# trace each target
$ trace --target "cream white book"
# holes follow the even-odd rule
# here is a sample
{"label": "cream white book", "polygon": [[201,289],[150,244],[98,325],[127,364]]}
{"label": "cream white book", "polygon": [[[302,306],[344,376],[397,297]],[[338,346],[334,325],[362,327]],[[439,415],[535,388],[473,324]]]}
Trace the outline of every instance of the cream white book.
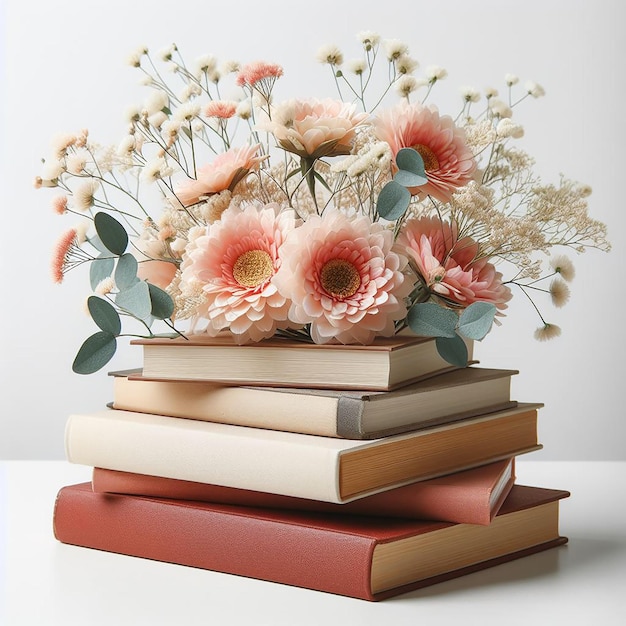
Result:
{"label": "cream white book", "polygon": [[[371,345],[357,345],[317,344],[280,337],[275,337],[251,344],[237,345],[229,333],[213,337],[203,334],[176,338],[149,338],[132,340],[131,344],[141,346],[143,353],[143,375],[148,378],[168,380],[203,380],[228,385],[244,385],[371,390],[389,390],[456,368],[439,355],[434,338],[402,334],[387,338],[378,336]],[[473,341],[467,340],[468,362],[473,360]]]}
{"label": "cream white book", "polygon": [[114,372],[114,397],[111,408],[285,431],[353,439],[373,439],[450,422],[515,406],[516,402],[510,399],[511,378],[519,372],[513,370],[467,367],[443,374],[391,391],[382,392],[239,386],[227,386],[199,381],[157,381],[143,378],[139,371]]}
{"label": "cream white book", "polygon": [[341,439],[255,428],[111,409],[71,415],[66,424],[66,455],[70,462],[94,467],[197,482],[338,503],[346,502],[406,484],[471,468],[540,448],[537,439],[537,415],[540,404],[519,403],[515,408],[428,429],[367,441]]}

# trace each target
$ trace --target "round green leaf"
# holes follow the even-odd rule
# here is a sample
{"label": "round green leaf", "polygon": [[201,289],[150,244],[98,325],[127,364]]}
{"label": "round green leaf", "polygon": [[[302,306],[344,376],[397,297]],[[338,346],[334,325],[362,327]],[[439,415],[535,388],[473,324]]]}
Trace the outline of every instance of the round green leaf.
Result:
{"label": "round green leaf", "polygon": [[150,316],[152,307],[148,285],[145,281],[138,281],[129,288],[117,294],[116,299],[116,304],[122,309],[140,320],[144,320]]}
{"label": "round green leaf", "polygon": [[110,252],[107,251],[102,255],[94,260],[90,264],[90,282],[91,288],[95,291],[101,281],[111,276],[114,266],[115,260],[110,256]]}
{"label": "round green leaf", "polygon": [[119,256],[125,252],[128,244],[128,235],[123,225],[110,215],[103,212],[98,212],[94,218],[94,223],[97,234],[105,247],[111,252]]}
{"label": "round green leaf", "polygon": [[394,181],[405,187],[415,187],[423,185],[427,183],[428,179],[425,172],[423,159],[417,151],[411,148],[402,148],[396,155],[396,164],[399,170],[394,177]]}
{"label": "round green leaf", "polygon": [[425,179],[426,177],[423,158],[421,156],[414,148],[402,148],[396,155],[395,159],[398,169],[417,175]]}
{"label": "round green leaf", "polygon": [[163,290],[152,284],[148,283],[149,293],[152,305],[151,314],[155,319],[166,319],[170,318],[174,311],[174,304],[172,298]]}
{"label": "round green leaf", "polygon": [[441,357],[447,362],[458,367],[466,367],[468,364],[468,352],[466,344],[460,336],[456,335],[452,338],[444,337],[437,337],[435,341],[437,349]]}
{"label": "round green leaf", "polygon": [[407,321],[412,331],[417,335],[423,336],[452,338],[456,336],[456,326],[458,321],[458,317],[455,311],[446,308],[432,302],[425,302],[413,305],[409,311],[407,317]]}
{"label": "round green leaf", "polygon": [[122,291],[132,286],[138,279],[137,277],[138,263],[134,256],[129,253],[124,253],[118,260],[115,272],[115,283],[119,290]]}
{"label": "round green leaf", "polygon": [[475,302],[466,308],[460,316],[459,323],[459,333],[468,338],[480,341],[488,334],[491,329],[496,311],[496,306],[490,303],[484,302]]}
{"label": "round green leaf", "polygon": [[96,372],[109,362],[115,353],[117,345],[116,339],[110,332],[100,331],[87,338],[80,348],[73,362],[72,369],[75,373],[82,374],[90,374]]}
{"label": "round green leaf", "polygon": [[101,298],[94,296],[90,296],[87,302],[89,311],[94,321],[101,330],[116,336],[120,334],[121,330],[121,321],[119,315],[114,307],[107,301]]}
{"label": "round green leaf", "polygon": [[411,195],[407,188],[394,181],[390,181],[380,191],[377,201],[377,211],[381,218],[392,221],[398,219],[403,216],[409,206]]}

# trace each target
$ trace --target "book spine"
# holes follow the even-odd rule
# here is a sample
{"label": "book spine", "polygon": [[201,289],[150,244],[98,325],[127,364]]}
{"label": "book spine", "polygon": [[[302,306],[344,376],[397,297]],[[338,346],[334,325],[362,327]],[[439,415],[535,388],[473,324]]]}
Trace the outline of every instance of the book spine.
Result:
{"label": "book spine", "polygon": [[[340,502],[338,483],[338,451],[315,445],[317,437],[255,429],[255,438],[248,438],[228,425],[122,411],[109,410],[98,414],[78,414],[70,416],[66,425],[65,443],[67,460],[71,463],[150,475],[267,492],[331,502]],[[284,443],[283,438],[288,438],[289,446]]]}
{"label": "book spine", "polygon": [[106,496],[92,492],[89,483],[62,488],[58,494],[53,517],[55,537],[63,543],[254,578],[348,596],[371,600],[370,575],[374,540],[353,535],[328,531],[315,527],[263,518],[257,510],[252,516],[244,508],[194,505],[183,502],[124,496]]}

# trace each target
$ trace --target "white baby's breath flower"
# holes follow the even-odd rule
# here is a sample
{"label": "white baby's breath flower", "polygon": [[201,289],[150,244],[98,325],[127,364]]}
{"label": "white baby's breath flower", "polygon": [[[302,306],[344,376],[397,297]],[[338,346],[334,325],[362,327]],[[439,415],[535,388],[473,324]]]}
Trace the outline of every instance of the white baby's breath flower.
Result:
{"label": "white baby's breath flower", "polygon": [[155,128],[159,129],[162,125],[168,118],[167,114],[161,111],[160,111],[148,116],[147,120],[148,120],[149,124]]}
{"label": "white baby's breath flower", "polygon": [[168,166],[166,160],[162,157],[157,157],[144,165],[142,172],[142,179],[148,182],[154,182],[157,180],[170,176],[173,172],[172,168]]}
{"label": "white baby's breath flower", "polygon": [[73,134],[66,133],[62,133],[56,135],[51,142],[51,149],[53,154],[59,159],[66,155],[68,148],[74,145],[77,140],[77,136]]}
{"label": "white baby's breath flower", "polygon": [[414,59],[407,54],[403,54],[395,60],[395,65],[396,69],[399,74],[407,75],[411,74],[419,67],[419,63]]}
{"label": "white baby's breath flower", "polygon": [[375,46],[379,44],[380,40],[380,35],[373,31],[362,31],[357,34],[357,40],[359,41],[368,49]]}
{"label": "white baby's breath flower", "polygon": [[76,242],[80,245],[86,242],[87,237],[87,233],[92,223],[91,220],[83,219],[75,225],[74,229],[76,232]]}
{"label": "white baby's breath flower", "polygon": [[319,48],[316,54],[316,58],[319,62],[331,65],[343,65],[343,55],[340,49],[335,44],[328,44]]}
{"label": "white baby's breath flower", "polygon": [[126,156],[133,152],[135,148],[136,144],[136,139],[134,135],[126,135],[119,144],[117,150],[117,154],[121,156]]}
{"label": "white baby's breath flower", "polygon": [[164,91],[155,89],[148,95],[144,102],[144,108],[150,116],[151,115],[161,111],[169,106],[169,97]]}
{"label": "white baby's breath flower", "polygon": [[127,122],[131,123],[131,124],[139,120],[141,116],[141,108],[135,105],[127,106],[124,116]]}
{"label": "white baby's breath flower", "polygon": [[85,149],[79,150],[72,154],[68,155],[66,161],[67,171],[73,174],[77,175],[84,171],[89,157],[89,153]]}
{"label": "white baby's breath flower", "polygon": [[227,60],[222,63],[221,69],[221,73],[224,75],[232,73],[239,72],[241,68],[240,62],[233,60]]}
{"label": "white baby's breath flower", "polygon": [[407,97],[421,86],[418,79],[410,75],[402,75],[398,80],[395,87],[397,92],[403,97]]}
{"label": "white baby's breath flower", "polygon": [[480,100],[480,92],[474,88],[470,86],[465,86],[461,88],[461,94],[463,98],[466,102],[470,102],[475,103]]}
{"label": "white baby's breath flower", "polygon": [[578,192],[582,198],[585,198],[591,195],[593,191],[591,186],[587,184],[580,184],[576,187]]}
{"label": "white baby's breath flower", "polygon": [[554,324],[546,323],[537,329],[534,334],[535,339],[539,341],[546,341],[560,336],[561,332],[561,328]]}
{"label": "white baby's breath flower", "polygon": [[442,80],[446,78],[448,74],[446,69],[436,65],[432,65],[426,68],[426,75],[430,82],[435,82],[438,80]]}
{"label": "white baby's breath flower", "polygon": [[177,120],[168,120],[162,124],[161,129],[161,134],[166,141],[173,140],[177,137],[180,131],[181,126],[181,122]]}
{"label": "white baby's breath flower", "polygon": [[252,112],[252,103],[247,99],[239,102],[236,111],[236,115],[243,120],[247,120],[251,118]]}
{"label": "white baby's breath flower", "polygon": [[199,71],[203,73],[207,73],[212,71],[216,68],[217,64],[216,58],[212,55],[205,54],[200,57],[196,60],[196,65]]}
{"label": "white baby's breath flower", "polygon": [[190,83],[183,88],[179,94],[179,100],[182,102],[187,102],[192,99],[202,94],[202,90],[198,85],[194,83]]}
{"label": "white baby's breath flower", "polygon": [[496,117],[505,118],[510,118],[513,114],[512,110],[505,102],[501,100],[496,98],[492,98],[489,102],[489,107],[492,112]]}
{"label": "white baby's breath flower", "polygon": [[346,172],[350,178],[355,178],[360,176],[366,172],[369,167],[369,163],[367,157],[357,158],[347,169]]}
{"label": "white baby's breath flower", "polygon": [[558,255],[550,260],[550,264],[553,270],[559,274],[565,281],[569,282],[573,280],[575,276],[575,269],[571,260],[567,257],[563,255]]}
{"label": "white baby's breath flower", "polygon": [[347,63],[347,67],[349,71],[353,73],[358,75],[363,73],[367,69],[367,65],[365,59],[352,59]]}
{"label": "white baby's breath flower", "polygon": [[504,138],[519,138],[523,137],[524,133],[523,127],[519,124],[514,122],[509,118],[502,118],[498,123],[496,127],[496,131],[498,136]]}
{"label": "white baby's breath flower", "polygon": [[485,95],[487,99],[490,99],[498,96],[499,93],[497,89],[493,87],[486,87],[484,91]]}
{"label": "white baby's breath flower", "polygon": [[544,96],[545,92],[544,88],[540,85],[533,81],[529,81],[525,83],[525,87],[528,93],[534,98],[538,98]]}
{"label": "white baby's breath flower", "polygon": [[103,296],[108,294],[112,292],[115,288],[115,283],[113,278],[109,276],[100,281],[94,290],[96,294]]}
{"label": "white baby's breath flower", "polygon": [[87,211],[94,205],[95,195],[99,188],[99,182],[93,179],[89,179],[80,183],[73,192],[73,208],[81,213]]}
{"label": "white baby's breath flower", "polygon": [[383,40],[383,45],[385,52],[388,61],[394,61],[404,55],[408,54],[409,50],[407,44],[397,39]]}
{"label": "white baby's breath flower", "polygon": [[570,290],[565,281],[559,278],[554,278],[551,282],[549,290],[552,302],[555,307],[561,308],[569,301],[570,295]]}
{"label": "white baby's breath flower", "polygon": [[140,67],[141,63],[142,57],[148,53],[148,49],[147,46],[140,46],[134,51],[129,54],[127,58],[127,64],[133,67]]}
{"label": "white baby's breath flower", "polygon": [[60,161],[52,158],[45,161],[42,168],[41,174],[41,178],[44,180],[50,181],[58,179],[65,170],[64,164]]}
{"label": "white baby's breath flower", "polygon": [[519,77],[513,74],[507,73],[505,76],[505,81],[508,87],[515,85],[519,82]]}
{"label": "white baby's breath flower", "polygon": [[159,51],[159,58],[163,61],[171,61],[174,54],[177,50],[176,44],[172,44]]}
{"label": "white baby's breath flower", "polygon": [[189,121],[200,114],[201,106],[199,103],[196,102],[182,103],[173,113],[173,119],[177,121]]}

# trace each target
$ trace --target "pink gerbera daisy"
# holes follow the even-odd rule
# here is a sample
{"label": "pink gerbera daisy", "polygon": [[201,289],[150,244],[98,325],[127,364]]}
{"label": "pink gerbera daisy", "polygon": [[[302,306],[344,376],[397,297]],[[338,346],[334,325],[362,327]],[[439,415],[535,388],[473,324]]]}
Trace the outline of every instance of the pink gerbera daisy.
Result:
{"label": "pink gerbera daisy", "polygon": [[349,217],[338,211],[328,210],[321,216],[313,215],[301,226],[291,231],[284,245],[282,265],[275,277],[275,282],[281,294],[293,301],[289,317],[296,322],[310,325],[310,333],[313,340],[320,344],[336,341],[345,344],[355,343],[370,344],[376,336],[392,336],[395,331],[395,321],[404,318],[407,312],[404,300],[414,287],[402,272],[408,262],[405,257],[392,251],[393,233],[378,223],[373,223],[367,216]]}
{"label": "pink gerbera daisy", "polygon": [[195,240],[182,266],[182,282],[200,284],[206,300],[197,313],[208,321],[206,332],[212,335],[229,328],[238,343],[256,341],[273,336],[277,329],[296,328],[288,319],[288,312],[291,304],[288,298],[279,293],[274,283],[275,272],[281,267],[283,242],[286,236],[295,226],[295,217],[292,211],[280,211],[276,205],[255,206],[250,204],[244,208],[229,207],[222,215],[221,219],[207,227],[206,233]]}
{"label": "pink gerbera daisy", "polygon": [[411,259],[422,281],[430,291],[458,305],[465,307],[476,301],[492,302],[498,309],[505,309],[512,295],[510,289],[502,283],[502,275],[486,257],[478,258],[478,244],[470,237],[458,238],[457,226],[433,217],[424,217],[407,221],[396,241],[396,249]]}
{"label": "pink gerbera daisy", "polygon": [[420,104],[408,104],[404,101],[395,107],[380,113],[375,121],[376,133],[379,138],[388,143],[394,156],[403,148],[413,148],[422,156],[428,181],[425,185],[410,189],[412,194],[422,197],[429,195],[443,202],[449,201],[454,191],[474,179],[477,165],[472,153],[466,144],[464,131],[455,125],[450,116],[440,116],[435,107],[426,107]]}
{"label": "pink gerbera daisy", "polygon": [[211,163],[199,168],[196,179],[189,179],[180,183],[176,189],[176,195],[183,205],[188,206],[199,201],[202,197],[221,192],[227,189],[232,190],[241,179],[247,175],[250,171],[258,169],[260,163],[267,157],[258,155],[260,144],[238,148],[232,148],[216,157]]}

